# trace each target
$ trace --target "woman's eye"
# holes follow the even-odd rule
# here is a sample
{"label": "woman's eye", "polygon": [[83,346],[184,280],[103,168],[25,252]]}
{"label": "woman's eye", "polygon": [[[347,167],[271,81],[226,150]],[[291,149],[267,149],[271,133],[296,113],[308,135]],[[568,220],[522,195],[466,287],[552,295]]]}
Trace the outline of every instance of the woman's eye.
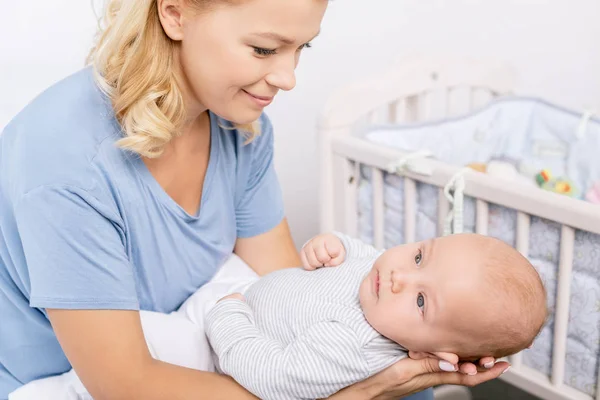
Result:
{"label": "woman's eye", "polygon": [[419,309],[422,313],[424,313],[425,299],[424,297],[420,292],[417,296],[417,305]]}
{"label": "woman's eye", "polygon": [[421,250],[419,250],[415,257],[415,263],[418,265],[420,265],[422,261],[422,254]]}
{"label": "woman's eye", "polygon": [[302,50],[306,48],[311,48],[312,46],[313,45],[309,42],[307,43],[306,43],[301,46],[300,46],[298,50]]}
{"label": "woman's eye", "polygon": [[253,45],[254,52],[259,55],[262,56],[274,55],[277,51],[274,49],[269,49],[258,47],[254,47]]}

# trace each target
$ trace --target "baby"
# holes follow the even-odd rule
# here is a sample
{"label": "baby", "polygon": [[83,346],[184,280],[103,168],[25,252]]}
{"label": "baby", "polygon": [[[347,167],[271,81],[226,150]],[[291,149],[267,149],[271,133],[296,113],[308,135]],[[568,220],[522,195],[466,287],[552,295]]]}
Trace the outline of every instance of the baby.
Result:
{"label": "baby", "polygon": [[458,360],[473,360],[486,356],[499,358],[516,353],[528,347],[541,329],[546,317],[545,291],[538,274],[526,258],[502,241],[477,234],[454,235],[379,251],[342,233],[320,235],[310,240],[302,250],[303,269],[299,268],[276,271],[258,280],[247,289],[245,296],[234,294],[219,301],[206,316],[206,333],[215,353],[216,366],[261,399],[310,399],[325,398],[347,386],[373,375],[407,356],[408,351],[434,356],[455,364]]}

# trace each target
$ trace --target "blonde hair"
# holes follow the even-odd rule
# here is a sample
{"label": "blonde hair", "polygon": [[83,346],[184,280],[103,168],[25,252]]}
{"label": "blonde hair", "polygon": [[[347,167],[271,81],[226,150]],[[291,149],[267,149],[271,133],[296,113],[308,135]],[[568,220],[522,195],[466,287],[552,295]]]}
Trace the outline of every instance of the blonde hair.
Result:
{"label": "blonde hair", "polygon": [[[110,99],[117,119],[123,131],[124,137],[117,142],[118,146],[146,157],[153,158],[160,156],[166,144],[175,136],[179,134],[186,118],[183,98],[176,77],[174,67],[174,42],[165,34],[159,18],[157,0],[109,0],[102,20],[104,27],[100,23],[96,43],[87,57],[86,64],[92,64],[97,85]],[[237,129],[244,133],[250,141],[259,134],[260,125],[256,122],[241,125],[233,124],[233,129]],[[193,7],[199,10],[208,5],[222,0],[185,0]]]}

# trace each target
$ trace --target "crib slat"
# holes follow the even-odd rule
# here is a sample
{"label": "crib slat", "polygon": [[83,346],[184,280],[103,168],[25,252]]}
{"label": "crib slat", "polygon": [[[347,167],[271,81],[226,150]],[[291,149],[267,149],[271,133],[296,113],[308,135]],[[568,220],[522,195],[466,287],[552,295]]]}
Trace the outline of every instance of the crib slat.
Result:
{"label": "crib slat", "polygon": [[378,249],[384,248],[384,234],[385,230],[384,221],[384,196],[383,173],[379,168],[372,167],[372,172],[373,208],[373,218],[374,246]]}
{"label": "crib slat", "polygon": [[450,209],[449,207],[449,203],[444,193],[444,189],[441,187],[438,191],[438,200],[437,233],[438,236],[442,236],[444,231],[445,219],[448,214]]}
{"label": "crib slat", "polygon": [[564,225],[561,232],[560,257],[557,288],[556,309],[554,328],[554,337],[551,381],[554,386],[559,387],[563,385],[565,373],[566,345],[569,314],[570,294],[570,289],[572,272],[574,245],[574,229]]}
{"label": "crib slat", "polygon": [[433,106],[433,92],[429,91],[425,91],[419,95],[418,120],[429,120],[434,117]]}
{"label": "crib slat", "polygon": [[405,122],[409,122],[418,121],[419,117],[419,96],[410,96],[405,101],[406,105],[405,109],[404,120]]}
{"label": "crib slat", "polygon": [[358,224],[357,216],[358,214],[358,186],[360,178],[360,163],[349,160],[344,161],[344,175],[346,183],[344,186],[344,192],[345,228],[348,235],[353,236],[357,236]]}
{"label": "crib slat", "polygon": [[[516,248],[524,257],[528,257],[529,249],[529,239],[530,217],[527,213],[519,212],[517,214],[516,246]],[[522,352],[520,352],[510,357],[511,364],[514,369],[517,370],[521,367],[522,363]]]}
{"label": "crib slat", "polygon": [[416,231],[416,182],[411,179],[406,177],[404,180],[404,200],[405,222],[405,243],[411,243],[415,241]]}
{"label": "crib slat", "polygon": [[516,247],[516,248],[524,257],[528,257],[529,249],[529,239],[530,217],[528,214],[522,212],[518,212],[517,217]]}
{"label": "crib slat", "polygon": [[388,105],[388,122],[393,124],[398,122],[398,102],[393,102]]}
{"label": "crib slat", "polygon": [[489,208],[488,203],[482,200],[477,199],[476,204],[476,233],[483,235],[487,235],[488,233]]}
{"label": "crib slat", "polygon": [[406,99],[400,99],[395,103],[396,105],[396,120],[393,122],[405,122],[407,119],[407,103]]}

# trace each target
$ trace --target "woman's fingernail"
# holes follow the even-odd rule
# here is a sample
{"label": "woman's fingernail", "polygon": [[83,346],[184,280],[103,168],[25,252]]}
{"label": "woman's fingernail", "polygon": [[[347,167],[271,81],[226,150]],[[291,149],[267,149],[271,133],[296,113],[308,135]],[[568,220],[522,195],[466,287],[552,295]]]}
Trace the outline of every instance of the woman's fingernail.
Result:
{"label": "woman's fingernail", "polygon": [[477,374],[477,371],[473,372],[467,373],[467,375],[472,376]]}
{"label": "woman's fingernail", "polygon": [[501,373],[503,374],[507,372],[511,367],[509,366]]}
{"label": "woman's fingernail", "polygon": [[439,361],[439,366],[442,371],[450,372],[454,372],[456,371],[456,367],[452,364],[446,361]]}
{"label": "woman's fingernail", "polygon": [[488,369],[493,367],[496,364],[493,362],[489,362],[487,363],[486,364],[485,362],[484,367]]}

